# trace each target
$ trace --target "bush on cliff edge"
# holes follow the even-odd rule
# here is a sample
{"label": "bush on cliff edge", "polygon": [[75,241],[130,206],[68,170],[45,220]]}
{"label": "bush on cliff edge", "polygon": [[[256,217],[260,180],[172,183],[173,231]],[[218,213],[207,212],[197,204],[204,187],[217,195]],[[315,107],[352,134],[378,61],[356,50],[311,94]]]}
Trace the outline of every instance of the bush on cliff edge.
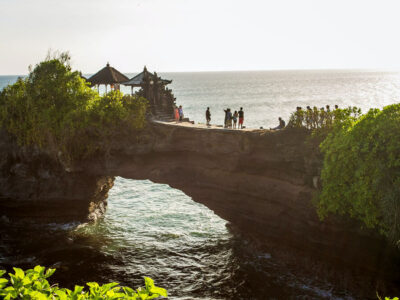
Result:
{"label": "bush on cliff edge", "polygon": [[79,72],[71,70],[69,53],[62,53],[53,57],[49,55],[46,60],[36,65],[27,78],[18,80],[15,84],[7,86],[0,94],[0,126],[16,136],[20,145],[36,145],[52,153],[61,153],[66,158],[70,160],[84,157],[100,149],[111,136],[122,128],[138,129],[144,127],[147,103],[147,99],[123,95],[118,91],[113,91],[101,97],[89,87],[87,82],[81,77]]}
{"label": "bush on cliff edge", "polygon": [[322,189],[317,200],[318,213],[322,219],[330,213],[349,215],[360,220],[368,227],[378,228],[381,232],[395,241],[400,241],[400,104],[386,106],[383,110],[372,109],[366,114],[356,119],[352,119],[336,124],[327,137],[321,144],[321,149],[324,156],[323,170],[321,174],[322,184]]}

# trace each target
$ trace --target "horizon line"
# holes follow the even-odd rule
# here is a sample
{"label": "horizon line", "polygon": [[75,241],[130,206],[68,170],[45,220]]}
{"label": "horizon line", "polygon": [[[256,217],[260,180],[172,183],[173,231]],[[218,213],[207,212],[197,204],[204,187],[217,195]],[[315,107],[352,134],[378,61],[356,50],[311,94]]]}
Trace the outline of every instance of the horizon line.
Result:
{"label": "horizon line", "polygon": [[[237,70],[231,69],[233,70],[199,70],[177,71],[162,71],[152,70],[158,73],[222,73],[227,72],[225,73],[240,72],[286,72],[290,71],[294,72],[299,71],[359,71],[376,72],[380,71],[381,72],[400,72],[400,69],[388,68],[318,68],[310,69],[306,68],[302,69],[293,69],[290,68],[286,69],[245,69]],[[27,76],[28,73],[24,74],[0,74],[0,76]],[[128,72],[121,72],[127,74],[140,73],[143,71],[136,71],[132,72],[130,71]],[[82,74],[94,74],[97,72],[90,73],[82,72]],[[79,71],[78,69],[73,71]]]}

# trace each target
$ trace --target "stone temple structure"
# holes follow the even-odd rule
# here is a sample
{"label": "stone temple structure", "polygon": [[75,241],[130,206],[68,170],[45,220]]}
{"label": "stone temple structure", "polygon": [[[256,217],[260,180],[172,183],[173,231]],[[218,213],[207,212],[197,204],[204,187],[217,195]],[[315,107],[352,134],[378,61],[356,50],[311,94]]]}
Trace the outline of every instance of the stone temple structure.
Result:
{"label": "stone temple structure", "polygon": [[129,81],[123,82],[123,85],[131,87],[131,92],[133,95],[133,88],[138,87],[142,88],[136,93],[139,96],[145,97],[149,101],[151,113],[158,119],[166,119],[164,120],[172,119],[175,105],[175,101],[176,99],[173,94],[171,89],[165,87],[173,81],[171,80],[165,80],[158,76],[156,72],[152,73],[147,70],[146,65],[142,72],[130,79]]}

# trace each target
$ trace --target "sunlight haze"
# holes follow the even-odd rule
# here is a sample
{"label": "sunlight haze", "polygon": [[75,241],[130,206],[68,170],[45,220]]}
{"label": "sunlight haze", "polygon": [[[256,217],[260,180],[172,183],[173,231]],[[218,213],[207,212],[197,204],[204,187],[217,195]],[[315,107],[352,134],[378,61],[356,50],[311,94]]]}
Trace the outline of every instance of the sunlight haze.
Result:
{"label": "sunlight haze", "polygon": [[400,69],[398,30],[400,23],[398,16],[400,6],[397,1],[259,1],[205,0],[201,1],[175,0],[122,0],[118,1],[102,0],[93,1],[17,0],[0,0],[0,74],[26,74],[29,65],[37,63],[45,57],[48,50],[70,51],[74,67],[85,73],[94,73],[108,62],[122,72],[139,72],[145,64],[152,70],[167,72],[178,71],[270,70],[279,69],[330,69],[335,68]]}

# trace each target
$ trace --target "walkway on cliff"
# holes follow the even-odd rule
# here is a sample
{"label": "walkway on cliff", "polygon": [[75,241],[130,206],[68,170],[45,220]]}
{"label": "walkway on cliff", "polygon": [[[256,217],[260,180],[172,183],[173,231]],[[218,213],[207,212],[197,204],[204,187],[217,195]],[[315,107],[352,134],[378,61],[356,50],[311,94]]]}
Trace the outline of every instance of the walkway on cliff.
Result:
{"label": "walkway on cliff", "polygon": [[229,128],[225,128],[221,125],[211,125],[209,126],[204,123],[200,123],[196,124],[194,122],[186,121],[179,122],[175,121],[171,121],[153,120],[152,122],[159,124],[167,125],[171,126],[186,127],[196,129],[220,130],[225,131],[235,131],[241,132],[239,131],[244,131],[248,132],[253,131],[257,132],[262,131],[271,131],[268,129],[261,129],[249,128],[239,129]]}

